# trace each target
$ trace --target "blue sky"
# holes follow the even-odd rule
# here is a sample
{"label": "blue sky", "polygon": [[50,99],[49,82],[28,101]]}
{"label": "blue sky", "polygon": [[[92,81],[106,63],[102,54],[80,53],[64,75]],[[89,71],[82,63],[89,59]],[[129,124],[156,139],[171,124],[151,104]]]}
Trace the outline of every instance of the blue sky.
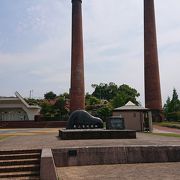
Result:
{"label": "blue sky", "polygon": [[[69,91],[70,81],[71,26],[71,0],[0,0],[0,79],[1,85],[0,92],[0,96],[12,96],[16,90],[27,98],[31,89],[34,97],[43,97],[43,94],[51,90],[58,94]],[[141,94],[139,100],[144,104],[143,49],[143,0],[83,0],[84,49],[85,73],[86,92],[92,92],[91,84],[103,82],[114,82],[120,85],[124,83],[136,88]],[[180,14],[179,10],[180,4],[179,0],[162,0],[155,1],[158,42],[161,88],[163,101],[167,100],[167,96],[172,94],[172,90],[175,86],[180,96],[180,81],[179,77],[180,57]]]}

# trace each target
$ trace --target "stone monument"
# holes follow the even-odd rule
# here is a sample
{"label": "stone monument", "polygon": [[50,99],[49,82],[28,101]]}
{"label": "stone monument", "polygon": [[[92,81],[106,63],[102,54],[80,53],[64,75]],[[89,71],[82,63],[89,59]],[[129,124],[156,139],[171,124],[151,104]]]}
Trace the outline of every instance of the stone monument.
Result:
{"label": "stone monument", "polygon": [[70,115],[66,129],[94,129],[103,128],[103,122],[100,118],[96,117],[95,117],[91,115],[87,112],[83,110],[77,110],[75,111]]}
{"label": "stone monument", "polygon": [[124,130],[125,128],[124,118],[123,118],[120,116],[111,116],[113,117],[109,117],[106,122],[106,129],[115,129]]}

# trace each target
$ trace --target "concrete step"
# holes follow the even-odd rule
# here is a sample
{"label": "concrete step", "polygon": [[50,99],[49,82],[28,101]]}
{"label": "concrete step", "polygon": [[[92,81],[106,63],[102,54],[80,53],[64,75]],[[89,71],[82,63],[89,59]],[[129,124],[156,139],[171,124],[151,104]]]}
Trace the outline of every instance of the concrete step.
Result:
{"label": "concrete step", "polygon": [[32,153],[28,154],[13,154],[7,155],[9,154],[4,155],[0,155],[0,160],[8,160],[23,159],[29,159],[40,158],[40,153]]}
{"label": "concrete step", "polygon": [[41,150],[37,149],[32,149],[34,150],[22,150],[4,151],[0,151],[0,179],[5,179],[9,180],[10,179],[14,179],[18,180],[19,179],[23,180],[28,179],[34,179],[32,180],[40,179],[40,166]]}
{"label": "concrete step", "polygon": [[40,158],[36,158],[32,159],[23,159],[9,160],[0,160],[0,166],[9,166],[20,165],[35,164],[40,164]]}
{"label": "concrete step", "polygon": [[31,179],[36,180],[37,178],[37,180],[41,179],[38,177],[40,176],[39,172],[33,171],[26,171],[24,172],[16,172],[6,173],[0,174],[0,179],[17,179],[15,180],[19,179],[23,180],[27,179]]}
{"label": "concrete step", "polygon": [[30,150],[19,150],[5,151],[0,151],[0,155],[5,155],[16,154],[20,154],[33,153],[41,153],[41,150],[39,149],[34,149]]}
{"label": "concrete step", "polygon": [[10,166],[6,166],[0,167],[0,174],[8,172],[16,172],[31,171],[40,171],[40,165],[38,164],[32,164],[34,165],[30,164],[32,165],[24,165]]}

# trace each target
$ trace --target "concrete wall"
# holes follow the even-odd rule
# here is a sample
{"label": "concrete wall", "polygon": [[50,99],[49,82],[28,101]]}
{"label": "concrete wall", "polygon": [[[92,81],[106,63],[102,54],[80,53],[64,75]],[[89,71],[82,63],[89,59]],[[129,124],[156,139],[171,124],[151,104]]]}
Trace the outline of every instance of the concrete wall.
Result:
{"label": "concrete wall", "polygon": [[0,128],[55,128],[66,127],[67,121],[42,121],[38,122],[30,121],[0,121]]}
{"label": "concrete wall", "polygon": [[[20,109],[21,112],[24,111],[24,115],[26,115],[26,119],[23,118],[23,119],[18,115],[19,111],[17,113],[16,111],[16,115],[14,115],[18,119],[13,119],[16,120],[34,120],[35,115],[38,115],[40,111],[40,109],[36,108],[27,108],[21,101],[17,99],[18,100],[13,100],[1,101],[0,106],[0,110],[1,112],[5,112],[9,113],[10,112],[14,112],[14,114],[16,109]],[[9,115],[4,119],[7,120],[13,120],[11,119],[7,119],[7,118]],[[0,121],[2,119],[1,117]]]}
{"label": "concrete wall", "polygon": [[6,121],[10,120],[8,121],[21,120],[28,120],[28,118],[27,114],[23,109],[19,108],[15,108],[11,109],[4,108],[2,109],[1,107],[0,112],[0,121]]}
{"label": "concrete wall", "polygon": [[137,111],[114,111],[113,114],[113,116],[119,116],[121,115],[124,119],[125,124],[125,128],[128,129],[139,131],[143,131],[143,121],[144,117],[143,112]]}
{"label": "concrete wall", "polygon": [[52,150],[54,158],[55,164],[57,167],[74,166],[96,165],[111,164],[117,164],[138,163],[148,163],[169,162],[180,162],[180,146],[158,146],[154,145],[156,146],[141,146],[109,147],[92,147],[72,148],[68,148],[54,149]]}
{"label": "concrete wall", "polygon": [[29,120],[35,120],[35,115],[41,114],[40,113],[40,109],[35,109],[31,108],[30,110],[30,108],[26,108],[25,110],[27,113]]}

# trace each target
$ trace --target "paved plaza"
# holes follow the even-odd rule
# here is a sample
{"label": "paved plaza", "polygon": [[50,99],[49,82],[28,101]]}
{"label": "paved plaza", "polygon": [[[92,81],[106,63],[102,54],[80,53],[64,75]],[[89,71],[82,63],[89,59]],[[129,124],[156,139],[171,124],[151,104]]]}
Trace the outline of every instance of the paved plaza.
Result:
{"label": "paved plaza", "polygon": [[[0,150],[26,149],[56,148],[69,147],[77,147],[110,146],[122,146],[127,145],[131,146],[136,145],[180,145],[180,138],[160,136],[147,133],[137,133],[137,139],[129,139],[95,140],[63,140],[59,139],[58,134],[59,129],[55,128],[34,128],[32,129],[0,129],[0,136],[7,136],[6,138],[0,139]],[[135,179],[146,180],[150,179],[157,180],[168,180],[170,179],[175,180],[179,180],[180,174],[180,162],[176,163],[172,163],[134,164],[125,164],[109,165],[87,166],[69,167],[65,167],[57,168],[58,176],[63,180],[69,180],[73,179],[76,180],[80,180],[84,179],[89,180],[113,179],[114,180],[118,179],[127,180],[137,180]],[[162,129],[157,132],[164,132]]]}
{"label": "paved plaza", "polygon": [[107,165],[103,165],[85,166],[65,167],[56,169],[61,180],[114,180],[179,180],[180,178],[180,163],[148,163],[146,164],[127,164]]}
{"label": "paved plaza", "polygon": [[135,145],[180,145],[180,138],[176,137],[167,137],[145,133],[137,133],[137,139],[114,139],[86,140],[61,140],[58,136],[58,131],[59,129],[40,128],[36,129],[32,129],[0,129],[0,137],[6,135],[7,135],[7,137],[0,140],[0,150],[24,149],[50,148],[72,147],[77,147],[98,146],[114,146]]}
{"label": "paved plaza", "polygon": [[0,129],[0,137],[1,135],[14,136],[23,136],[30,135],[46,134],[56,133],[59,129],[55,128],[24,128],[18,129],[18,128],[16,129]]}

